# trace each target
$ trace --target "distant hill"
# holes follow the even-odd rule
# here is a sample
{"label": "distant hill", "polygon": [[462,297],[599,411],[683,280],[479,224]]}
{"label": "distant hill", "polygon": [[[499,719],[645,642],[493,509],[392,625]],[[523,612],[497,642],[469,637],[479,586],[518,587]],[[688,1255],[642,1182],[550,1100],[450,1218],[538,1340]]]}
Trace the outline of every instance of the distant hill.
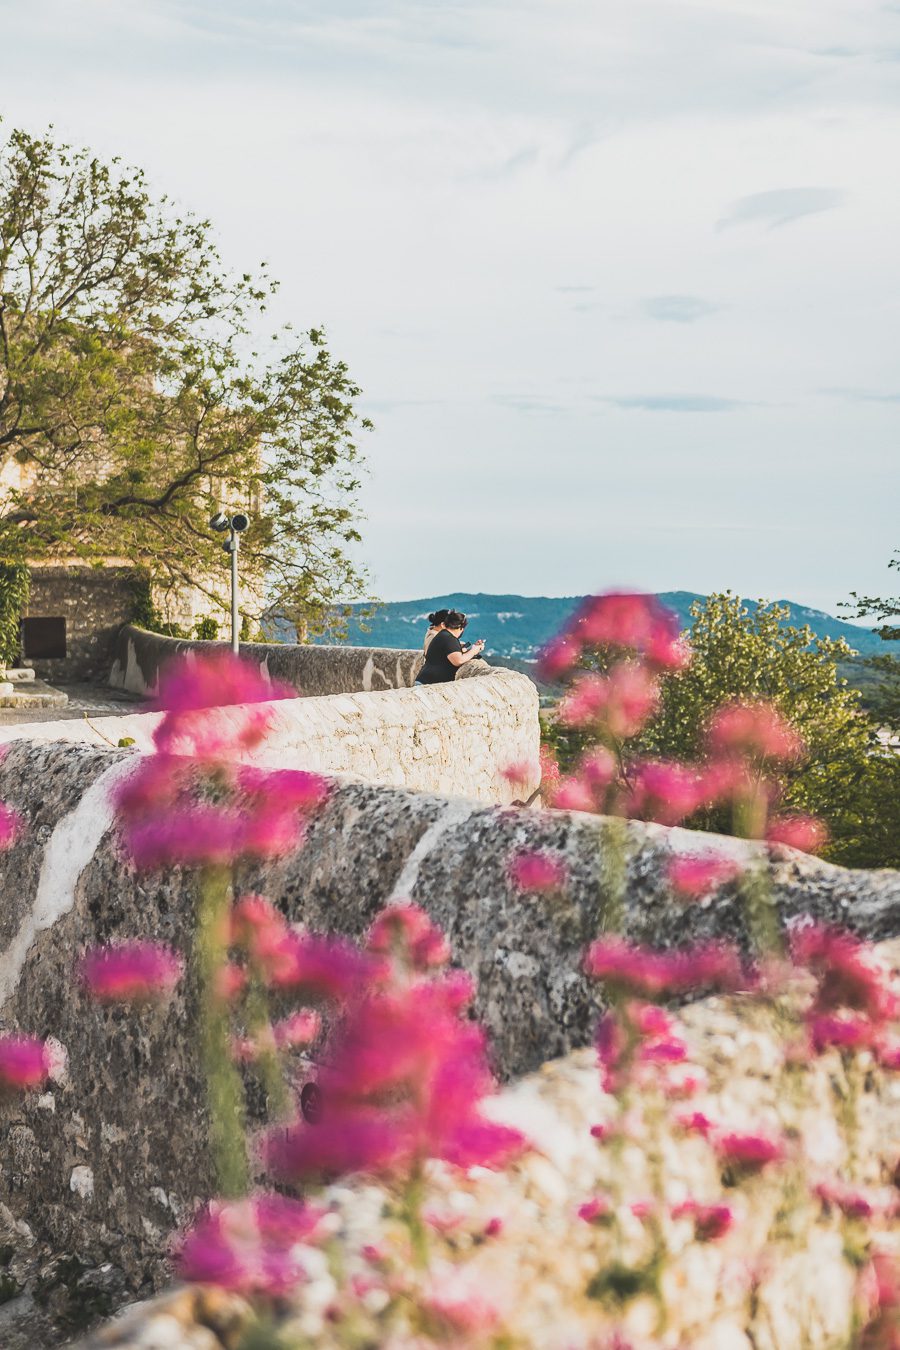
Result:
{"label": "distant hill", "polygon": [[[470,618],[466,637],[486,639],[485,655],[527,661],[533,659],[536,652],[561,626],[580,602],[581,597],[537,597],[510,595],[456,593],[427,598],[385,603],[368,619],[352,619],[345,643],[349,645],[410,649],[420,646],[427,626],[427,614],[441,608],[452,608],[464,611]],[[807,623],[818,637],[844,638],[864,656],[886,650],[878,636],[867,629],[820,611],[786,601],[779,601],[790,609],[789,625],[801,626]],[[678,591],[659,594],[659,599],[677,614],[685,628],[690,626],[690,604],[705,597],[697,593]]]}

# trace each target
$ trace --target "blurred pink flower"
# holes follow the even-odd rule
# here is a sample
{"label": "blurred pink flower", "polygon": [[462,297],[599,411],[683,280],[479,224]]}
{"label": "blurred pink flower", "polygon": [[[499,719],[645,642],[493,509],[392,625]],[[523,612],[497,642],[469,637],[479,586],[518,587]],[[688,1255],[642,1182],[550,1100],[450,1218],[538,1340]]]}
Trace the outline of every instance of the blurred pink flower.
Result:
{"label": "blurred pink flower", "polygon": [[540,780],[541,776],[540,767],[529,761],[521,760],[509,763],[501,769],[501,775],[508,782],[514,786],[521,787],[526,787]]}
{"label": "blurred pink flower", "polygon": [[377,916],[369,930],[366,941],[366,949],[374,954],[394,957],[413,970],[423,972],[446,964],[450,957],[450,947],[443,934],[432,922],[424,910],[414,904],[391,904]]}
{"label": "blurred pink flower", "polygon": [[705,778],[696,768],[673,761],[656,761],[648,760],[637,763],[630,769],[631,783],[626,802],[626,815],[671,826],[678,824],[707,802],[707,788]]}
{"label": "blurred pink flower", "polygon": [[611,737],[618,739],[627,739],[637,734],[659,703],[659,685],[654,676],[644,667],[632,662],[624,662],[613,667],[607,676],[592,674],[583,675],[574,683],[559,707],[559,718],[566,725],[582,727],[595,723],[602,725]]}
{"label": "blurred pink flower", "polygon": [[704,1138],[709,1138],[715,1128],[713,1123],[705,1113],[698,1111],[681,1113],[675,1116],[675,1122],[679,1127],[689,1133],[695,1133]]}
{"label": "blurred pink flower", "polygon": [[16,810],[0,802],[0,850],[11,847],[17,840],[24,827],[23,817]]}
{"label": "blurred pink flower", "polygon": [[860,942],[844,931],[829,925],[811,924],[793,929],[790,938],[791,955],[795,964],[810,971],[818,983],[811,1015],[827,1013],[842,1008],[855,1009],[879,1024],[900,1016],[900,1000],[891,988],[888,976],[870,945]]}
{"label": "blurred pink flower", "polygon": [[564,860],[556,854],[540,850],[519,852],[510,859],[508,870],[510,879],[513,885],[521,891],[543,893],[557,891],[566,883],[568,872]]}
{"label": "blurred pink flower", "polygon": [[81,963],[81,977],[92,996],[101,1002],[142,1002],[160,1000],[171,994],[181,977],[183,970],[183,962],[180,956],[170,948],[162,944],[146,941],[135,941],[111,945],[88,952]]}
{"label": "blurred pink flower", "polygon": [[499,1166],[524,1144],[517,1132],[491,1122],[480,1114],[480,1103],[492,1086],[486,1060],[484,1036],[478,1027],[461,1017],[456,990],[437,977],[383,987],[374,984],[346,1008],[329,1047],[329,1062],[318,1077],[325,1110],[322,1129],[296,1127],[270,1137],[269,1159],[280,1173],[296,1179],[314,1175],[354,1172],[405,1173],[431,1156],[458,1166]]}
{"label": "blurred pink flower", "polygon": [[824,823],[812,816],[798,814],[771,820],[766,831],[765,840],[770,844],[784,845],[806,853],[814,854],[820,851],[828,841],[829,835],[827,827]]}
{"label": "blurred pink flower", "polygon": [[604,1222],[610,1218],[612,1211],[609,1200],[604,1197],[595,1197],[580,1205],[577,1212],[579,1218],[588,1223],[594,1224]]}
{"label": "blurred pink flower", "polygon": [[0,1087],[10,1089],[35,1088],[47,1078],[50,1068],[49,1054],[46,1044],[37,1038],[3,1034],[0,1038]]}
{"label": "blurred pink flower", "polygon": [[817,1054],[831,1047],[843,1050],[854,1050],[871,1047],[876,1039],[876,1029],[866,1016],[846,1012],[839,1015],[820,1015],[811,1017],[809,1026],[811,1043]]}
{"label": "blurred pink flower", "polygon": [[721,1163],[744,1173],[754,1173],[760,1171],[769,1164],[782,1160],[785,1154],[784,1141],[762,1133],[744,1132],[728,1132],[717,1136],[713,1140],[713,1145]]}
{"label": "blurred pink flower", "polygon": [[[157,751],[204,758],[221,753],[224,738],[228,748],[248,749],[262,741],[268,729],[273,710],[254,706],[297,696],[296,690],[273,681],[257,667],[226,650],[199,655],[194,653],[172,660],[161,675],[156,704],[166,715],[153,735]],[[241,712],[222,719],[203,715],[205,710],[241,705]]]}
{"label": "blurred pink flower", "polygon": [[715,754],[738,754],[756,760],[794,761],[804,754],[804,742],[773,704],[762,702],[733,702],[718,709],[710,721],[707,736],[709,746]]}
{"label": "blurred pink flower", "polygon": [[554,808],[561,810],[571,810],[593,812],[597,810],[597,804],[595,796],[588,784],[574,776],[562,780],[552,795],[552,804]]}
{"label": "blurred pink flower", "polygon": [[553,638],[538,653],[537,669],[540,677],[549,681],[554,681],[573,667],[581,656],[582,644],[576,639],[566,636]]}
{"label": "blurred pink flower", "polygon": [[681,897],[695,898],[704,895],[740,875],[742,870],[739,861],[714,853],[688,854],[672,857],[667,868],[668,879],[673,888]]}
{"label": "blurred pink flower", "polygon": [[814,1193],[827,1207],[839,1209],[846,1217],[853,1219],[869,1219],[877,1212],[878,1204],[857,1188],[847,1185],[839,1180],[831,1180],[818,1183],[814,1188]]}
{"label": "blurred pink flower", "polygon": [[313,1010],[299,1010],[274,1023],[272,1028],[276,1045],[280,1050],[309,1045],[316,1040],[321,1031],[321,1016]]}
{"label": "blurred pink flower", "polygon": [[674,1219],[685,1217],[693,1219],[695,1236],[699,1242],[715,1241],[723,1237],[734,1226],[735,1216],[730,1206],[723,1204],[702,1204],[691,1198],[672,1207],[671,1214]]}
{"label": "blurred pink flower", "polygon": [[569,630],[574,636],[591,645],[616,647],[643,656],[649,663],[662,669],[681,669],[689,659],[689,653],[681,638],[678,620],[674,613],[663,606],[655,596],[629,592],[619,593],[611,592],[587,598],[570,621]]}
{"label": "blurred pink flower", "polygon": [[735,949],[719,943],[702,944],[686,950],[662,951],[630,943],[618,936],[598,939],[589,949],[585,959],[586,973],[625,993],[654,998],[666,994],[679,993],[706,986],[732,990],[743,986],[746,979],[739,956]]}
{"label": "blurred pink flower", "polygon": [[280,1297],[289,1293],[305,1279],[302,1246],[314,1241],[325,1211],[275,1194],[261,1194],[242,1201],[211,1204],[181,1241],[177,1262],[179,1274],[188,1281],[213,1284],[229,1291],[249,1296],[259,1294]]}

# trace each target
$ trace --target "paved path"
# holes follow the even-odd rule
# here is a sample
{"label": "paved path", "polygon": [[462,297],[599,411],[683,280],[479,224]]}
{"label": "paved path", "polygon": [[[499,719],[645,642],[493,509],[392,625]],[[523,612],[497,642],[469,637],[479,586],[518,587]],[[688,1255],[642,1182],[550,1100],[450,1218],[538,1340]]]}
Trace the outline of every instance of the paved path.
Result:
{"label": "paved path", "polygon": [[0,708],[0,725],[14,725],[66,719],[80,719],[86,716],[92,719],[138,711],[145,705],[145,701],[133,695],[113,689],[108,686],[81,683],[72,685],[58,684],[52,687],[68,695],[69,701],[65,706],[56,708]]}

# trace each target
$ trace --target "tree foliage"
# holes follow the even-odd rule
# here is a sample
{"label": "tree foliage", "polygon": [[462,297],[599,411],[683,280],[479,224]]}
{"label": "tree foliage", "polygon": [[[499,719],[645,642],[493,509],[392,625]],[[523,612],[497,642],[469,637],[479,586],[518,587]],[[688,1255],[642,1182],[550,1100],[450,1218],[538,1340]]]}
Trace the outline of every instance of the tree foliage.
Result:
{"label": "tree foliage", "polygon": [[[786,607],[762,602],[752,608],[727,592],[692,605],[693,623],[688,635],[693,657],[688,668],[662,677],[660,709],[643,733],[640,748],[645,754],[691,762],[703,757],[704,731],[716,707],[733,700],[765,700],[773,702],[804,739],[807,752],[801,761],[781,768],[781,809],[818,815],[828,824],[832,839],[826,856],[853,866],[900,866],[900,760],[879,743],[875,726],[861,706],[859,694],[838,674],[837,663],[847,659],[851,650],[843,640],[816,638],[809,627],[788,627]],[[555,726],[550,733],[564,772],[584,749],[585,733]],[[728,831],[728,820],[711,810],[689,821],[693,828]]]}
{"label": "tree foliage", "polygon": [[[869,657],[865,664],[868,670],[874,673],[876,680],[869,698],[874,717],[884,726],[900,733],[900,658],[887,654]],[[886,598],[862,596],[854,592],[852,607],[857,617],[874,617],[880,624],[876,630],[884,641],[900,641],[900,625],[887,621],[900,619],[900,597]],[[900,552],[887,564],[892,568],[900,569]]]}
{"label": "tree foliage", "polygon": [[15,662],[20,649],[20,625],[23,611],[28,602],[30,587],[30,572],[24,564],[5,561],[0,561],[0,669]]}
{"label": "tree foliage", "polygon": [[313,626],[336,601],[358,596],[365,583],[348,557],[347,546],[357,541],[358,429],[369,424],[354,411],[359,391],[344,364],[330,354],[322,328],[312,328],[299,340],[286,328],[254,346],[274,285],[266,274],[230,276],[221,265],[209,223],[175,211],[168,199],[154,200],[143,173],[42,137],[14,130],[0,148],[0,455],[21,465],[24,481],[8,492],[0,527],[0,553],[12,557],[126,558],[140,560],[160,587],[199,585],[223,604],[221,540],[209,534],[207,517],[223,503],[253,516],[241,550],[245,568],[259,580],[255,620],[265,611]]}

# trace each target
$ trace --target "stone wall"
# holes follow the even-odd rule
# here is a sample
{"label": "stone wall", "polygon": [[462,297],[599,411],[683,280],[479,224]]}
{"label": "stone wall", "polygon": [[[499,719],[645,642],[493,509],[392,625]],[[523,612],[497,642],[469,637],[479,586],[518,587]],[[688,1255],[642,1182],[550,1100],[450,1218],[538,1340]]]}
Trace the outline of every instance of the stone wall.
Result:
{"label": "stone wall", "polygon": [[134,582],[135,570],[124,566],[106,566],[102,568],[62,565],[36,565],[31,568],[31,590],[29,603],[22,617],[65,618],[67,656],[63,659],[37,660],[31,662],[39,676],[52,682],[90,680],[105,680],[112,665],[118,636],[122,626],[131,620],[135,605]]}
{"label": "stone wall", "polygon": [[[190,974],[166,1011],[149,1008],[130,1013],[93,1005],[78,986],[75,971],[79,955],[94,944],[142,936],[170,942],[191,960],[197,882],[189,871],[137,877],[118,850],[108,793],[132,768],[134,752],[17,741],[0,760],[0,798],[21,810],[28,830],[0,862],[0,1026],[57,1039],[68,1051],[68,1065],[43,1094],[0,1102],[0,1207],[23,1267],[52,1253],[76,1252],[85,1264],[114,1266],[134,1290],[164,1276],[166,1238],[212,1187],[206,1158],[203,1096],[198,1069],[196,987]],[[387,902],[409,896],[424,906],[449,935],[454,961],[476,977],[476,1013],[488,1030],[498,1073],[512,1077],[588,1042],[595,1018],[595,993],[581,974],[581,953],[603,922],[602,884],[608,839],[603,821],[576,814],[514,810],[391,788],[338,783],[310,829],[305,846],[275,866],[241,872],[239,889],[265,891],[290,918],[316,929],[359,935]],[[631,936],[669,944],[742,932],[742,909],[728,887],[712,902],[683,909],[670,898],[664,870],[673,847],[684,849],[697,837],[652,826],[631,825],[626,928]],[[783,918],[809,912],[878,939],[900,934],[900,874],[844,871],[785,850],[778,861],[758,854],[768,868]],[[521,848],[553,848],[567,861],[570,883],[557,899],[517,893],[507,874],[510,856]],[[747,859],[759,851],[734,840],[703,841]]]}
{"label": "stone wall", "polygon": [[[474,662],[482,676],[444,685],[283,700],[272,705],[272,732],[263,748],[254,756],[255,761],[273,767],[298,767],[316,771],[346,774],[365,781],[462,796],[499,805],[530,794],[538,785],[539,724],[537,690],[526,676]],[[23,739],[77,742],[108,748],[127,738],[141,750],[153,750],[152,734],[161,714],[138,713],[89,721],[73,719],[0,728],[0,743]],[[382,654],[353,649],[346,670],[331,653],[342,649],[312,649],[323,654],[321,670],[315,661],[306,661],[305,670],[314,674],[319,684],[330,671],[338,684],[347,683]],[[512,786],[503,775],[503,768],[517,761],[534,766],[529,780]],[[214,712],[226,735],[235,711],[224,707]],[[296,666],[303,667],[307,649],[282,648],[288,660],[296,652]],[[411,654],[391,654],[399,660]]]}
{"label": "stone wall", "polygon": [[[411,687],[422,662],[422,652],[341,646],[241,643],[242,656],[256,663],[274,679],[294,687],[301,694],[310,696],[377,691]],[[111,666],[110,684],[137,695],[151,695],[156,691],[160,669],[175,655],[193,651],[228,646],[224,643],[206,643],[168,638],[128,625],[119,633]],[[467,676],[490,669],[483,661],[468,663],[461,673]]]}

